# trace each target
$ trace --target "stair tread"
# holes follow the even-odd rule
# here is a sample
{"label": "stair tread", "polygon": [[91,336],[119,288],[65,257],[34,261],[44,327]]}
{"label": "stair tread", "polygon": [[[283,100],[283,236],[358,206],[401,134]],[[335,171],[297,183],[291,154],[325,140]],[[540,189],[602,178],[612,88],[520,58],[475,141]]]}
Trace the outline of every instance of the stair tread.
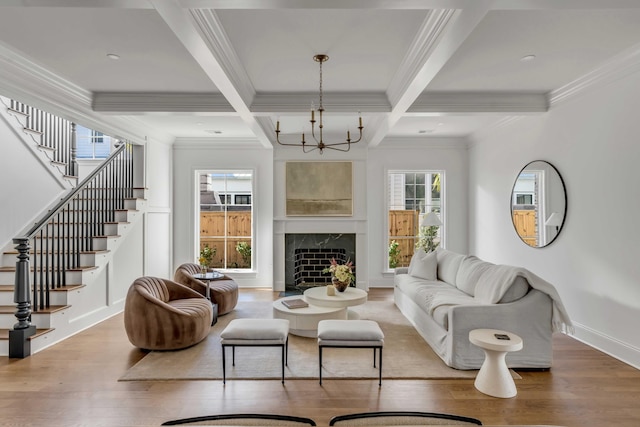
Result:
{"label": "stair tread", "polygon": [[[96,266],[79,266],[81,267],[68,268],[65,270],[70,272],[75,271],[87,271],[99,268]],[[0,272],[15,272],[17,267],[13,266],[3,266],[5,267],[0,267]],[[30,270],[33,271],[33,268]]]}
{"label": "stair tread", "polygon": [[[70,284],[72,285],[67,285],[52,289],[49,290],[52,292],[66,292],[82,288],[86,286],[87,285],[81,284]],[[0,285],[0,292],[13,292],[14,290],[14,285]]]}
{"label": "stair tread", "polygon": [[[33,313],[37,313],[41,314],[48,313],[54,313],[65,309],[71,307],[70,305],[52,305],[48,308],[38,309],[37,312],[33,310]],[[16,307],[12,305],[0,305],[0,314],[14,314],[16,310]]]}
{"label": "stair tread", "polygon": [[[35,334],[28,339],[33,339],[55,330],[55,328],[37,328]],[[10,329],[0,329],[0,340],[8,340],[9,338],[9,333]]]}

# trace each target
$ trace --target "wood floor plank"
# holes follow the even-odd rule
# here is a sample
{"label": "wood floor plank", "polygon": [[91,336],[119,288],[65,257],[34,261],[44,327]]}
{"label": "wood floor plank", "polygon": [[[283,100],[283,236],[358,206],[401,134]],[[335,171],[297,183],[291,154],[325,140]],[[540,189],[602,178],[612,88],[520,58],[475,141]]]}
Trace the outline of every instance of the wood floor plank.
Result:
{"label": "wood floor plank", "polygon": [[[640,371],[565,335],[556,334],[554,338],[554,367],[548,371],[523,371],[517,383],[518,395],[510,399],[493,398],[476,391],[471,380],[385,380],[380,388],[375,380],[326,380],[321,387],[316,380],[268,381],[229,380],[224,387],[221,381],[180,381],[118,382],[120,376],[147,354],[129,344],[124,329],[122,315],[118,315],[26,359],[0,358],[0,425],[39,426],[157,426],[170,419],[229,412],[260,412],[288,414],[313,418],[321,426],[327,426],[331,417],[339,414],[377,410],[416,410],[452,413],[479,418],[486,424],[546,424],[587,427],[619,426],[636,427],[640,424],[640,411],[637,404],[640,393]],[[240,301],[272,301],[279,294],[266,290],[244,290],[240,292]],[[374,288],[369,295],[372,300],[392,300],[392,290]]]}

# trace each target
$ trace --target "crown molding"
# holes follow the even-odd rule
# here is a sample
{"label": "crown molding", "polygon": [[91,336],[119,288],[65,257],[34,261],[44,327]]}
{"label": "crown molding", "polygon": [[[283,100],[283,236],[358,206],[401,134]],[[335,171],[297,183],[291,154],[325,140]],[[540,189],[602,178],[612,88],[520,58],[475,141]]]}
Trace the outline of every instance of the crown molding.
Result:
{"label": "crown molding", "polygon": [[502,128],[505,128],[521,120],[526,116],[522,116],[506,116],[501,118],[494,123],[484,127],[478,130],[472,134],[468,136],[469,144],[469,148],[473,147],[479,143],[481,139],[490,138],[494,133],[496,131]]}
{"label": "crown molding", "polygon": [[271,149],[263,146],[257,138],[231,138],[227,137],[223,138],[195,137],[189,137],[187,138],[176,138],[173,144],[174,150],[193,149],[218,150],[222,148],[229,149]]}
{"label": "crown molding", "polygon": [[490,92],[423,92],[416,100],[407,111],[407,113],[468,113],[472,112],[481,113],[523,113],[527,112],[536,113],[548,111],[549,105],[546,93],[520,93]]}
{"label": "crown molding", "polygon": [[169,142],[173,140],[173,136],[162,133],[154,133],[134,119],[121,117],[110,117],[106,119],[92,110],[91,105],[91,93],[56,74],[18,52],[11,49],[0,42],[0,90],[4,96],[10,97],[40,109],[115,137],[128,140],[135,143],[144,144],[149,136],[156,140]]}
{"label": "crown molding", "polygon": [[427,148],[466,150],[468,148],[469,140],[465,137],[387,137],[377,146],[373,149],[387,150],[404,149]]}
{"label": "crown molding", "polygon": [[143,92],[95,92],[92,105],[94,111],[123,113],[132,112],[205,112],[236,113],[228,102],[220,93],[165,93]]}
{"label": "crown molding", "polygon": [[[336,112],[345,113],[354,113],[358,111],[365,112],[387,112],[391,111],[391,106],[385,93],[323,92],[323,106],[326,110],[326,113],[332,113]],[[316,100],[319,93],[305,92],[303,93],[257,93],[250,108],[252,112],[257,113],[288,112],[310,112],[310,100]]]}
{"label": "crown molding", "polygon": [[552,108],[581,94],[587,91],[600,87],[633,73],[640,71],[640,44],[637,44],[632,47],[617,55],[603,65],[571,82],[564,86],[550,92],[549,95],[549,102]]}
{"label": "crown molding", "polygon": [[255,90],[248,75],[232,45],[221,23],[214,10],[206,9],[192,9],[190,12],[201,36],[232,83],[244,101],[246,105],[250,104],[255,95]]}
{"label": "crown molding", "polygon": [[441,35],[454,15],[455,9],[445,9],[441,10],[430,10],[416,37],[413,41],[409,49],[392,80],[387,90],[387,93],[392,105],[396,105],[401,98],[411,85],[424,66],[436,46]]}

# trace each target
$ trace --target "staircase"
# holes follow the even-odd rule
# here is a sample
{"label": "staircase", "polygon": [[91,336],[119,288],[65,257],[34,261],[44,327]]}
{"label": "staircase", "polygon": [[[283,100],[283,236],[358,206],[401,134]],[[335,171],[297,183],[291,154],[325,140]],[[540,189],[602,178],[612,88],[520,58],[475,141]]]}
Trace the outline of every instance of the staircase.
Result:
{"label": "staircase", "polygon": [[73,139],[58,133],[65,142],[62,146],[44,141],[50,139],[49,132],[38,130],[34,124],[49,123],[59,132],[66,127],[65,123],[35,110],[37,121],[32,116],[35,111],[0,97],[0,102],[7,107],[6,113],[23,128],[23,142],[33,139],[33,149],[47,168],[53,168],[51,175],[73,188],[56,206],[44,208],[41,220],[28,230],[14,238],[14,243],[0,252],[0,356],[14,354],[9,345],[10,331],[15,325],[29,323],[36,326],[35,333],[26,339],[27,354],[12,357],[23,357],[43,349],[119,312],[124,304],[123,287],[128,289],[128,284],[115,287],[111,284],[113,269],[114,255],[124,242],[138,235],[146,209],[146,189],[135,185],[142,180],[137,169],[143,162],[143,147],[123,143],[105,162],[79,184],[74,175],[76,168],[60,159],[73,163],[75,155],[56,155],[55,151],[62,149],[75,150]]}
{"label": "staircase", "polygon": [[[32,297],[32,323],[37,326],[36,334],[31,337],[31,352],[36,352],[64,339],[85,328],[77,329],[69,322],[83,315],[83,307],[78,303],[87,286],[91,286],[93,281],[110,261],[113,255],[128,232],[142,217],[146,207],[145,190],[137,187],[134,192],[134,197],[127,199],[125,209],[118,210],[116,221],[105,223],[105,235],[93,237],[93,249],[80,252],[80,266],[68,268],[61,279],[65,284],[50,288],[48,305],[43,296]],[[9,331],[17,321],[15,316],[14,289],[18,251],[14,249],[3,250],[0,266],[0,356],[9,355]],[[61,256],[71,255],[67,252],[59,253],[52,249],[48,251],[30,251],[31,258],[36,259],[47,253]],[[51,239],[50,247],[55,248],[59,239],[68,239],[68,235]],[[34,289],[32,285],[31,290],[33,296]],[[79,223],[73,222],[74,227]]]}

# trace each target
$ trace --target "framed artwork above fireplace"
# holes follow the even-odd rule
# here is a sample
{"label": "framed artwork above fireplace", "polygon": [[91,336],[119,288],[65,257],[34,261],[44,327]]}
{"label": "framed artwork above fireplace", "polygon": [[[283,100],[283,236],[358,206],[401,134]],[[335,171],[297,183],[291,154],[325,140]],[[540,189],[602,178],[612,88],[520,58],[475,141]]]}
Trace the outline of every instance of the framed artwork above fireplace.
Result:
{"label": "framed artwork above fireplace", "polygon": [[353,216],[353,167],[352,162],[310,162],[286,162],[286,216]]}

